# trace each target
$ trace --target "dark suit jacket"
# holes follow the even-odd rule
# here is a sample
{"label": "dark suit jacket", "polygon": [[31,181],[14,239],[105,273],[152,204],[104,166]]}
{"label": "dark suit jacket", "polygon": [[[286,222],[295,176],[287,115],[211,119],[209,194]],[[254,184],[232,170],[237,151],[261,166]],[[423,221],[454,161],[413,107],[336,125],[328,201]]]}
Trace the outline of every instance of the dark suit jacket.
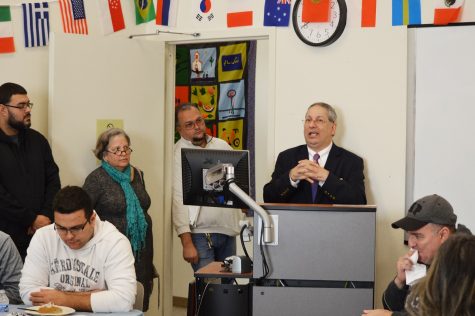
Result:
{"label": "dark suit jacket", "polygon": [[317,195],[316,201],[312,201],[311,184],[307,181],[300,181],[297,188],[293,187],[290,182],[289,175],[290,170],[297,165],[300,160],[309,159],[307,145],[298,146],[284,151],[280,153],[277,159],[274,171],[272,175],[272,180],[264,186],[264,202],[269,203],[332,204],[366,204],[363,168],[363,160],[358,156],[344,149],[333,144],[324,168],[330,172],[328,177],[323,186],[319,188]]}

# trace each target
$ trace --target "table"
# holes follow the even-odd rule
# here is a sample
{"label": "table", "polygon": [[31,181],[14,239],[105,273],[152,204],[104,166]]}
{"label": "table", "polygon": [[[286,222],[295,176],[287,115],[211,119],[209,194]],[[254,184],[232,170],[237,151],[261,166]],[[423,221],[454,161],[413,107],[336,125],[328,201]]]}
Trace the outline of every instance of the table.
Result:
{"label": "table", "polygon": [[188,296],[196,299],[191,303],[189,299],[188,310],[188,315],[211,316],[219,316],[223,315],[232,316],[244,316],[251,315],[251,307],[250,300],[252,296],[252,283],[242,285],[232,284],[218,284],[206,282],[205,279],[211,278],[228,279],[252,279],[252,272],[246,273],[233,273],[225,270],[222,266],[222,262],[213,262],[196,271],[194,275],[196,280],[195,290]]}
{"label": "table", "polygon": [[[80,312],[78,311],[74,313],[69,315],[75,316],[88,315],[101,315],[126,316],[142,316],[144,315],[142,311],[137,310],[133,310],[129,312],[108,313],[102,313],[84,312]],[[19,307],[26,307],[26,305],[12,305],[12,303],[9,307],[9,312],[5,313],[6,312],[0,312],[0,316],[5,316],[9,314],[11,312],[22,312],[26,314],[24,310],[20,310],[16,308]]]}
{"label": "table", "polygon": [[229,271],[225,271],[222,266],[222,262],[211,262],[211,263],[200,269],[194,273],[195,278],[245,278],[249,279],[252,278],[252,271],[248,273],[233,273]]}

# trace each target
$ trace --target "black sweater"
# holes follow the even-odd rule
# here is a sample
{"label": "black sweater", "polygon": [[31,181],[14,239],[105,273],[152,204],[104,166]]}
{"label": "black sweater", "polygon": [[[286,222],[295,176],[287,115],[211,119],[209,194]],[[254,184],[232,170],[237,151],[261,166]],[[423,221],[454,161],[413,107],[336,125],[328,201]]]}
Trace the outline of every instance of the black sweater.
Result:
{"label": "black sweater", "polygon": [[409,286],[405,286],[400,290],[392,280],[383,294],[383,304],[384,308],[388,310],[393,311],[392,316],[401,316],[408,315],[405,310],[405,302],[407,297],[409,293]]}
{"label": "black sweater", "polygon": [[0,230],[10,235],[24,260],[31,237],[27,233],[37,215],[44,215],[53,220],[52,203],[54,196],[60,189],[59,169],[54,161],[50,147],[45,137],[33,129],[24,129],[18,135],[18,143],[8,136],[0,129]]}

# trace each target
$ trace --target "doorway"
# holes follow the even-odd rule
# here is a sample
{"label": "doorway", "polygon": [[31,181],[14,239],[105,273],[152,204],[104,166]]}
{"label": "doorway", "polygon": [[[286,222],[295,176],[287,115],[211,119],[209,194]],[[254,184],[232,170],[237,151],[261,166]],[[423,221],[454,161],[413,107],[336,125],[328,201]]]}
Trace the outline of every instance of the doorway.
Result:
{"label": "doorway", "polygon": [[[167,105],[173,105],[175,100],[175,68],[176,46],[183,44],[209,43],[230,41],[234,42],[256,40],[255,107],[255,189],[257,202],[262,202],[262,188],[269,180],[274,164],[274,123],[275,71],[275,30],[265,30],[262,35],[244,36],[239,36],[223,39],[222,37],[182,42],[167,42],[166,49],[166,95]],[[171,189],[166,194],[170,211],[168,215],[170,226],[169,242],[165,241],[165,245],[169,245],[170,256],[168,261],[171,275],[170,285],[172,289],[172,299],[175,305],[185,305],[188,294],[188,283],[193,280],[193,271],[188,263],[183,260],[181,243],[172,226],[171,217]],[[173,106],[166,106],[166,112],[167,150],[169,161],[173,161],[174,127],[174,115]],[[173,175],[170,167],[166,171],[166,179],[171,183]],[[252,242],[246,244],[249,253],[252,253]],[[238,254],[244,253],[238,241]]]}

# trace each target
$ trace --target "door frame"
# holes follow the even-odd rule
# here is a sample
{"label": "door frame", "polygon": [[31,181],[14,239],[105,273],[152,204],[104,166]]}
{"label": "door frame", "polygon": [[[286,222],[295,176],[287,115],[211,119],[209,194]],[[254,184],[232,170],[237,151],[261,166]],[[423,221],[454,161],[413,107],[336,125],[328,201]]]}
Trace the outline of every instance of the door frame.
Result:
{"label": "door frame", "polygon": [[[256,91],[266,91],[258,97],[267,104],[266,109],[261,115],[266,115],[267,126],[260,137],[256,137],[256,143],[264,141],[264,145],[260,147],[264,157],[256,158],[256,166],[263,163],[266,168],[255,168],[263,171],[261,176],[271,173],[275,159],[275,142],[274,133],[275,129],[276,61],[276,28],[259,28],[255,29],[212,31],[202,34],[199,38],[185,39],[181,36],[168,36],[165,40],[165,104],[169,105],[175,103],[175,83],[176,45],[187,44],[198,44],[218,42],[258,40],[267,41],[268,56],[264,71],[267,72],[267,89],[257,89],[257,86],[263,84],[257,82],[258,65],[256,61]],[[163,249],[164,262],[162,282],[163,286],[164,315],[172,315],[173,309],[173,237],[174,231],[171,212],[172,198],[172,186],[164,186],[165,208],[164,224]],[[165,183],[173,183],[173,168],[166,168],[173,165],[174,127],[174,109],[170,106],[165,106],[165,167],[164,179]],[[256,108],[256,123],[259,115]],[[258,104],[258,98],[256,94],[256,104]],[[256,180],[256,187],[259,182]]]}

